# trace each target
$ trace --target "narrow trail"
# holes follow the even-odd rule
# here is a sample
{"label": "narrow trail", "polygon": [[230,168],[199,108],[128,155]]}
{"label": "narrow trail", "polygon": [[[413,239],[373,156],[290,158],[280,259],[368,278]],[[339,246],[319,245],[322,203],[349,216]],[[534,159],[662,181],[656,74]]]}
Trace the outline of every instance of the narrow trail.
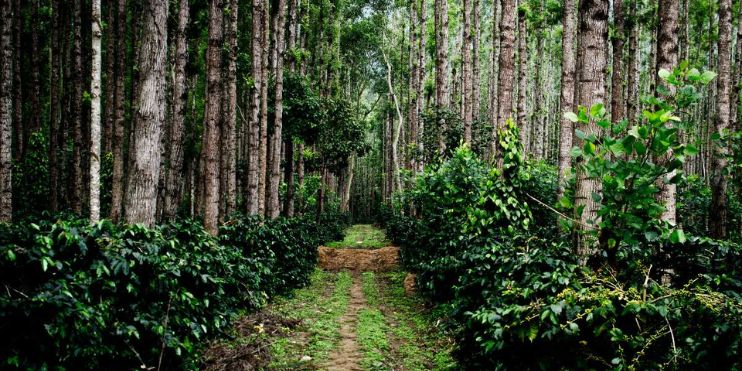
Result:
{"label": "narrow trail", "polygon": [[362,291],[359,273],[354,273],[352,277],[353,281],[350,291],[350,301],[345,313],[340,319],[340,330],[339,328],[340,342],[330,355],[326,363],[320,368],[332,371],[341,371],[346,370],[351,371],[362,370],[359,361],[362,357],[361,351],[357,341],[357,333],[356,329],[358,322],[358,316],[360,311],[367,306],[367,301]]}
{"label": "narrow trail", "polygon": [[266,332],[249,339],[237,339],[235,347],[245,347],[244,352],[251,352],[251,347],[262,350],[264,363],[253,365],[255,356],[225,363],[226,367],[207,368],[230,370],[236,369],[360,371],[365,370],[446,370],[456,368],[451,354],[455,345],[439,325],[439,317],[426,308],[419,297],[406,291],[411,278],[398,268],[398,249],[390,245],[382,231],[368,224],[350,228],[344,240],[319,248],[320,265],[312,276],[311,285],[296,291],[291,298],[278,298],[261,312],[248,316],[250,325],[262,328],[266,320],[279,325]]}

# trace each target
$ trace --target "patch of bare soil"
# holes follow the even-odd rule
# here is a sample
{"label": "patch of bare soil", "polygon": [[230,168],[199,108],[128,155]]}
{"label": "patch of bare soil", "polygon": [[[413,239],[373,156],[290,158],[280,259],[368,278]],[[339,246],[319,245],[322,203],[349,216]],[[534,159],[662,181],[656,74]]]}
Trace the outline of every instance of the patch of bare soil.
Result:
{"label": "patch of bare soil", "polygon": [[357,342],[357,334],[356,330],[358,321],[358,314],[367,304],[366,300],[361,288],[360,274],[353,274],[353,284],[350,291],[350,300],[346,312],[340,319],[340,341],[336,348],[330,353],[329,358],[320,368],[324,370],[335,371],[358,371],[362,370],[358,362],[362,357],[361,351]]}
{"label": "patch of bare soil", "polygon": [[205,353],[203,369],[214,371],[244,371],[264,369],[271,361],[270,350],[271,338],[283,336],[290,330],[298,326],[302,322],[298,320],[288,319],[264,312],[258,312],[238,320],[235,328],[241,339],[238,343],[234,344],[217,343],[209,347]]}
{"label": "patch of bare soil", "polygon": [[321,246],[318,250],[319,256],[319,266],[323,269],[331,271],[339,271],[343,270],[358,271],[370,271],[377,272],[392,271],[398,267],[399,257],[399,248],[394,246],[390,246],[377,249],[338,249]]}

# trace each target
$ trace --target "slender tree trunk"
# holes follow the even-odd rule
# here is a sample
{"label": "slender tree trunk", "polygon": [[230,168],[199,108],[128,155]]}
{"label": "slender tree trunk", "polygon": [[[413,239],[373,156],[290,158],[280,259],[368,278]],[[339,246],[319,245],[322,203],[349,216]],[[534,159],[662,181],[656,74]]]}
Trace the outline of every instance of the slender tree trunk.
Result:
{"label": "slender tree trunk", "polygon": [[222,65],[221,50],[223,42],[223,7],[222,0],[209,0],[209,25],[208,44],[206,60],[206,95],[202,155],[204,166],[203,172],[204,192],[203,196],[204,202],[204,226],[212,235],[216,235],[218,231],[220,191],[220,170],[219,166],[220,152],[220,134],[222,86],[221,71]]}
{"label": "slender tree trunk", "polygon": [[255,215],[259,214],[258,204],[259,192],[260,152],[260,134],[261,130],[260,117],[260,92],[262,84],[262,55],[263,51],[262,44],[262,21],[265,3],[264,0],[252,0],[252,77],[253,83],[249,126],[250,125],[248,145],[248,156],[247,205],[248,214]]}
{"label": "slender tree trunk", "polygon": [[421,119],[425,107],[423,99],[426,69],[425,66],[427,29],[426,22],[427,8],[425,0],[420,0],[420,9],[419,28],[418,63],[417,91],[416,95],[417,99],[416,128],[416,135],[415,139],[417,146],[416,173],[422,173],[424,166],[424,162],[423,158],[424,148],[423,136],[424,132],[424,123]]}
{"label": "slender tree trunk", "polygon": [[503,128],[508,118],[513,118],[513,95],[515,79],[515,37],[516,15],[516,7],[515,0],[500,0],[502,14],[500,22],[500,43],[498,87],[498,107],[497,120],[494,124],[494,128],[491,151],[495,156],[496,162],[500,167],[502,160],[502,154],[497,141],[497,132]]}
{"label": "slender tree trunk", "polygon": [[280,166],[281,160],[282,128],[283,102],[283,77],[284,55],[285,47],[284,43],[286,18],[286,0],[279,0],[277,12],[277,26],[274,31],[275,33],[275,43],[274,48],[276,57],[275,70],[275,107],[273,132],[271,138],[271,149],[270,153],[271,159],[270,179],[267,190],[268,196],[266,211],[266,216],[270,218],[277,218],[280,214],[279,191],[281,172]]}
{"label": "slender tree trunk", "polygon": [[639,104],[638,98],[639,72],[639,63],[640,63],[638,43],[639,35],[639,27],[636,21],[637,3],[638,0],[630,0],[630,14],[628,18],[632,20],[629,35],[628,57],[627,68],[628,73],[627,84],[627,111],[626,115],[630,125],[634,125],[638,114]]}
{"label": "slender tree trunk", "polygon": [[[623,73],[623,53],[625,34],[624,29],[623,0],[614,0],[613,5],[615,34],[612,39],[613,55],[611,102],[611,120],[615,122],[620,120],[625,117],[624,109],[623,91],[624,78]],[[667,0],[673,2],[677,0]]]}
{"label": "slender tree trunk", "polygon": [[[719,9],[718,68],[717,88],[718,100],[717,117],[715,131],[721,135],[732,129],[730,113],[731,73],[730,69],[732,40],[732,0],[719,0]],[[713,152],[711,181],[712,199],[710,210],[710,214],[716,216],[710,219],[710,233],[712,237],[722,239],[727,238],[728,206],[727,194],[728,182],[726,173],[728,162],[729,150],[728,146],[716,145]]]}
{"label": "slender tree trunk", "polygon": [[472,136],[473,106],[472,108],[473,93],[472,78],[472,67],[471,46],[472,42],[471,27],[471,17],[472,9],[471,0],[463,0],[463,10],[462,61],[462,99],[464,134],[464,142],[471,146]]}
{"label": "slender tree trunk", "polygon": [[109,1],[107,7],[107,22],[108,30],[106,38],[106,61],[105,84],[104,113],[102,119],[102,153],[109,153],[112,151],[113,129],[115,113],[115,68],[116,46],[116,32],[118,23],[115,10],[117,1]]}
{"label": "slender tree trunk", "polygon": [[188,45],[187,32],[190,12],[188,0],[179,0],[178,22],[176,32],[175,60],[173,84],[173,97],[172,120],[169,133],[170,147],[165,188],[165,197],[163,214],[166,219],[171,219],[175,217],[179,206],[182,200],[182,193],[184,153],[183,147],[186,109],[187,103],[186,66],[188,59]]}
{"label": "slender tree trunk", "polygon": [[564,5],[562,39],[562,62],[560,98],[561,106],[561,110],[559,130],[559,148],[558,163],[559,175],[558,198],[561,199],[564,195],[565,180],[567,171],[571,166],[571,160],[570,151],[572,147],[574,130],[573,123],[562,116],[566,112],[575,112],[575,73],[576,69],[575,48],[576,14],[574,0],[565,0]]}
{"label": "slender tree trunk", "polygon": [[149,226],[155,223],[157,191],[160,165],[160,131],[164,120],[165,108],[165,66],[167,59],[167,28],[168,2],[159,0],[146,0],[143,13],[142,32],[138,62],[139,78],[135,119],[134,146],[129,150],[133,152],[133,166],[128,170],[125,204],[125,219],[127,223],[140,223]]}
{"label": "slender tree trunk", "polygon": [[229,48],[226,64],[226,74],[224,84],[224,104],[221,153],[222,167],[221,172],[222,186],[221,194],[223,198],[222,203],[224,208],[221,217],[225,218],[236,210],[236,201],[237,183],[236,174],[237,160],[236,156],[237,146],[237,54],[238,8],[238,0],[229,0],[229,10],[226,15],[226,30],[225,41]]}
{"label": "slender tree trunk", "polygon": [[59,32],[60,25],[59,0],[52,0],[52,21],[51,54],[50,89],[50,111],[49,124],[50,128],[49,143],[49,168],[50,182],[49,186],[50,190],[50,209],[53,213],[58,211],[58,184],[59,180],[58,171],[59,130],[60,104],[59,94],[60,72],[60,64],[61,42]]}
{"label": "slender tree trunk", "polygon": [[493,3],[492,34],[492,49],[490,57],[490,64],[488,84],[488,117],[491,123],[492,131],[491,143],[487,151],[487,158],[494,155],[496,133],[495,129],[497,126],[497,117],[499,110],[499,93],[498,88],[499,82],[498,78],[499,72],[500,42],[500,31],[501,5],[499,0],[495,0]]}
{"label": "slender tree trunk", "polygon": [[[678,63],[678,26],[679,9],[677,0],[660,0],[658,12],[659,16],[659,37],[657,41],[657,65],[655,70],[665,69],[671,71]],[[676,172],[672,171],[665,178],[658,181],[659,192],[658,197],[659,201],[664,204],[665,208],[661,216],[661,220],[669,222],[672,225],[676,224],[676,185],[668,183],[671,178],[675,176]],[[660,162],[670,161],[672,148],[669,154],[661,158]],[[669,84],[665,84],[670,91],[674,90],[673,86]]]}
{"label": "slender tree trunk", "polygon": [[69,186],[71,197],[71,207],[74,213],[81,215],[83,202],[82,195],[83,191],[82,152],[83,141],[82,124],[83,75],[82,58],[82,17],[81,4],[82,0],[73,0],[73,18],[72,77],[72,86],[71,107],[70,111],[73,128],[72,176]]}
{"label": "slender tree trunk", "polygon": [[[408,129],[411,143],[416,143],[417,137],[417,128],[419,119],[417,115],[419,110],[420,98],[417,87],[420,82],[420,75],[418,70],[420,67],[418,64],[419,60],[418,56],[420,52],[418,39],[421,35],[422,28],[418,23],[418,19],[417,0],[410,0],[409,5],[409,20],[410,24],[409,41],[409,49],[408,64],[409,68],[408,89],[407,91],[408,95],[407,115]],[[408,162],[410,169],[416,168],[414,154],[408,155]],[[360,103],[360,96],[358,100]]]}
{"label": "slender tree trunk", "polygon": [[[117,22],[116,38],[117,48],[116,46],[117,60],[115,83],[115,99],[113,131],[113,141],[112,145],[113,153],[112,186],[112,197],[110,218],[114,221],[118,221],[122,214],[124,179],[124,160],[125,106],[126,96],[125,87],[126,49],[126,27],[125,22]],[[126,19],[126,0],[118,0],[117,4],[118,20]]]}
{"label": "slender tree trunk", "polygon": [[0,27],[0,148],[0,223],[12,221],[12,132],[13,118],[12,114],[13,104],[12,98],[13,70],[12,64],[13,60],[12,23],[6,20],[12,20],[12,5],[10,0],[0,0],[0,19],[5,20]]}
{"label": "slender tree trunk", "polygon": [[527,44],[527,36],[526,13],[525,9],[521,8],[518,11],[518,72],[519,70],[518,83],[517,119],[520,130],[520,141],[527,155],[530,151],[528,136],[530,130],[528,122],[527,112],[526,97],[528,67]]}
{"label": "slender tree trunk", "polygon": [[480,41],[480,21],[480,5],[479,0],[472,0],[472,108],[474,120],[479,121],[481,114],[481,87],[480,80],[481,72],[479,55],[480,51],[479,45]]}
{"label": "slender tree trunk", "polygon": [[22,107],[23,93],[21,66],[22,55],[25,51],[21,44],[21,38],[23,21],[23,17],[21,13],[21,7],[20,0],[13,0],[12,7],[12,12],[13,16],[10,20],[13,26],[12,37],[13,41],[12,68],[13,68],[12,77],[13,83],[12,104],[14,135],[15,148],[14,159],[19,162],[25,153],[26,144],[28,136],[27,129],[23,121],[23,111]]}
{"label": "slender tree trunk", "polygon": [[90,155],[90,197],[89,202],[90,222],[94,224],[100,220],[100,159],[101,153],[100,149],[101,139],[101,103],[100,99],[101,89],[101,41],[102,37],[101,20],[101,7],[100,0],[92,0],[92,49],[91,88],[90,92],[91,96]]}
{"label": "slender tree trunk", "polygon": [[[576,93],[578,102],[586,107],[605,102],[606,96],[605,88],[606,56],[608,29],[607,25],[609,4],[608,0],[581,0],[579,11],[581,18],[579,24],[578,42],[580,46],[578,50],[578,63],[580,67]],[[585,261],[593,253],[595,240],[585,233],[587,228],[596,228],[599,221],[598,212],[600,205],[594,196],[602,193],[601,179],[589,178],[582,167],[578,165],[575,195],[575,206],[577,211],[582,210],[579,214],[577,254]],[[600,131],[596,124],[592,123],[583,128],[587,135],[599,135]]]}
{"label": "slender tree trunk", "polygon": [[[436,105],[438,109],[449,109],[450,101],[448,86],[449,82],[448,75],[448,0],[435,0],[435,18],[436,40]],[[445,150],[445,134],[447,130],[447,124],[444,119],[439,121],[439,129],[438,148],[441,155]]]}
{"label": "slender tree trunk", "polygon": [[268,2],[264,7],[261,42],[262,49],[261,82],[260,92],[261,100],[260,127],[260,147],[259,156],[260,166],[259,170],[258,205],[258,215],[265,215],[266,192],[268,177],[267,170],[268,152],[269,148],[268,137],[268,100],[269,70],[269,23],[270,13],[268,7]]}

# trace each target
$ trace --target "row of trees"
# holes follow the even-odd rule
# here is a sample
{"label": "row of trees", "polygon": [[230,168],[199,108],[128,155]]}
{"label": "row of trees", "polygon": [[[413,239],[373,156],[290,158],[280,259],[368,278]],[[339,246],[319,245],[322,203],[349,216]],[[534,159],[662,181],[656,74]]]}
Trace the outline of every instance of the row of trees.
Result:
{"label": "row of trees", "polygon": [[[387,201],[397,188],[394,178],[399,168],[384,159],[400,156],[410,170],[419,171],[421,162],[430,161],[432,151],[443,154],[460,140],[497,162],[499,154],[493,135],[510,119],[517,121],[526,153],[532,159],[543,160],[558,167],[561,197],[570,169],[575,168],[570,151],[573,145],[582,146],[582,140],[575,136],[576,128],[588,135],[599,135],[601,129],[594,124],[579,128],[562,114],[597,104],[604,104],[613,121],[627,120],[631,126],[640,119],[648,103],[641,98],[660,88],[657,76],[662,69],[671,70],[685,59],[693,66],[718,71],[718,78],[705,94],[702,102],[687,113],[697,125],[681,133],[687,142],[698,143],[701,155],[685,163],[685,171],[702,176],[711,187],[713,217],[709,221],[711,235],[721,238],[728,236],[727,199],[731,168],[728,164],[731,146],[721,144],[719,138],[730,138],[739,121],[740,65],[742,50],[739,6],[730,0],[582,1],[500,0],[492,2],[436,0],[433,4],[423,1],[411,1],[406,14],[394,18],[388,32],[395,32],[395,45],[405,45],[391,74],[396,78],[396,91],[405,91],[408,127],[401,127],[402,145],[395,145],[395,123],[390,121],[391,130],[382,131],[385,181],[380,185]],[[601,181],[577,172],[575,187],[575,210],[581,210],[578,226],[589,226],[599,222],[597,215]],[[665,206],[663,220],[676,224],[676,186],[662,182],[661,198]],[[434,14],[431,21],[426,15],[431,8]],[[583,249],[590,243],[582,240]]]}
{"label": "row of trees", "polygon": [[[171,1],[81,0],[70,1],[48,0],[2,1],[2,66],[0,164],[1,221],[45,210],[56,211],[68,210],[96,221],[103,215],[119,222],[151,224],[181,215],[201,216],[208,230],[215,234],[219,223],[236,210],[272,218],[293,214],[295,196],[307,172],[318,175],[338,193],[343,187],[347,158],[361,148],[362,130],[339,86],[341,66],[338,42],[341,4],[330,1],[312,3],[293,0],[240,2],[236,0]],[[320,211],[326,197],[324,186],[304,198],[315,200]]]}

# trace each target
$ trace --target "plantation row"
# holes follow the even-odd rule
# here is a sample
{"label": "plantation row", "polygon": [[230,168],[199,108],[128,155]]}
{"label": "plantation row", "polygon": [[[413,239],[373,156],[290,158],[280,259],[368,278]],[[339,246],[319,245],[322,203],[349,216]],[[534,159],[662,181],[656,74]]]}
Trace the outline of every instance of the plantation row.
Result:
{"label": "plantation row", "polygon": [[313,217],[280,218],[275,220],[238,216],[224,223],[218,237],[213,237],[196,221],[175,222],[151,228],[115,225],[106,220],[91,226],[85,219],[48,219],[0,225],[0,320],[3,335],[0,339],[0,357],[5,365],[28,369],[127,369],[152,367],[172,369],[199,368],[198,352],[208,340],[228,333],[232,321],[241,313],[258,309],[271,298],[307,284],[316,263],[316,245],[340,238],[347,221],[343,214],[323,214],[321,229]]}
{"label": "plantation row", "polygon": [[[457,149],[450,160],[425,171],[411,191],[401,196],[400,205],[416,205],[406,216],[398,210],[385,216],[386,232],[400,248],[405,268],[418,274],[418,285],[423,296],[446,309],[458,338],[459,360],[463,368],[496,369],[656,369],[689,367],[693,369],[740,369],[742,361],[738,353],[742,346],[742,246],[738,243],[691,236],[657,221],[647,209],[661,212],[653,192],[642,193],[628,188],[619,189],[604,187],[601,233],[617,240],[596,240],[592,258],[585,262],[576,254],[569,234],[558,227],[573,221],[540,201],[555,205],[556,169],[523,161],[516,145],[512,145],[501,171],[481,160],[466,147]],[[696,182],[684,183],[681,202],[687,200],[697,208],[709,190]],[[635,174],[635,186],[652,185],[656,178]],[[512,127],[500,140],[516,144],[517,130]],[[607,160],[618,170],[631,156]],[[696,215],[683,215],[683,221],[698,222]],[[616,172],[606,172],[605,183]],[[612,143],[604,140],[597,151]],[[738,202],[733,208],[740,215]],[[640,206],[632,210],[628,205]]]}

